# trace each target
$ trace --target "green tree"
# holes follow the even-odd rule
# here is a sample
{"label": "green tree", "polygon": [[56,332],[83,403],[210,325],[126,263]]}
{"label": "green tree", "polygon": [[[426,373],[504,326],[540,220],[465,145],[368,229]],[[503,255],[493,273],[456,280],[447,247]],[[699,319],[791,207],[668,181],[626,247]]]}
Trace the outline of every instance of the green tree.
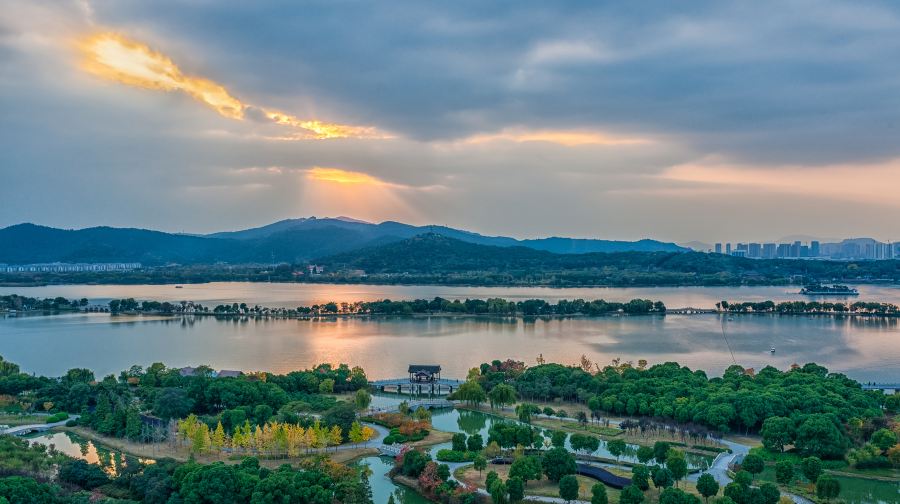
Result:
{"label": "green tree", "polygon": [[741,469],[745,470],[755,476],[763,471],[765,466],[764,460],[759,455],[751,454],[746,455],[741,464]]}
{"label": "green tree", "polygon": [[608,497],[606,487],[603,483],[595,483],[591,488],[591,504],[608,504]]}
{"label": "green tree", "polygon": [[838,427],[829,415],[819,414],[808,415],[797,430],[795,446],[805,454],[822,458],[841,458],[846,450],[847,442]]}
{"label": "green tree", "polygon": [[563,476],[568,475],[575,474],[577,469],[575,459],[565,448],[555,447],[545,452],[542,461],[543,472],[551,481],[558,482]]}
{"label": "green tree", "polygon": [[654,472],[652,478],[654,486],[659,490],[672,486],[674,484],[674,480],[670,471],[666,468],[662,466],[658,466]]}
{"label": "green tree", "polygon": [[616,459],[617,464],[620,457],[627,450],[627,445],[625,441],[621,439],[613,439],[609,441],[608,440],[606,448]]}
{"label": "green tree", "polygon": [[514,460],[510,467],[509,476],[512,477],[517,477],[521,479],[526,483],[531,480],[538,480],[541,478],[542,470],[541,460],[534,456],[523,456]]}
{"label": "green tree", "polygon": [[777,504],[781,497],[780,491],[776,485],[772,483],[767,482],[763,483],[759,486],[759,490],[763,498],[763,504]]}
{"label": "green tree", "polygon": [[515,402],[517,397],[515,389],[511,386],[505,383],[501,383],[492,388],[488,395],[490,402],[491,408],[497,407],[502,408]]}
{"label": "green tree", "polygon": [[140,440],[142,428],[142,422],[137,408],[132,406],[128,408],[126,415],[126,421],[125,436],[130,440],[135,441]]}
{"label": "green tree", "polygon": [[888,429],[883,428],[874,432],[871,437],[871,442],[883,452],[885,452],[897,444],[898,440],[897,434]]}
{"label": "green tree", "polygon": [[551,442],[554,447],[565,447],[565,443],[568,436],[567,432],[561,431],[554,431],[551,435]]}
{"label": "green tree", "polygon": [[559,494],[561,498],[568,502],[578,499],[579,489],[579,484],[576,476],[571,474],[562,477],[559,482]]}
{"label": "green tree", "polygon": [[750,473],[744,470],[740,470],[735,474],[733,479],[735,483],[748,488],[752,485],[753,477]]}
{"label": "green tree", "polygon": [[326,394],[331,394],[334,390],[335,380],[331,379],[332,378],[328,378],[321,381],[319,385],[319,393]]}
{"label": "green tree", "polygon": [[473,467],[478,470],[480,475],[483,470],[487,468],[487,461],[483,454],[479,454],[474,457],[473,463]]}
{"label": "green tree", "polygon": [[540,412],[540,408],[533,404],[527,403],[521,403],[516,406],[515,410],[518,418],[520,422],[527,423],[531,423],[532,415]]}
{"label": "green tree", "polygon": [[372,398],[371,394],[365,389],[360,389],[355,392],[354,400],[358,409],[363,410],[367,409],[371,403]]}
{"label": "green tree", "polygon": [[779,484],[786,485],[790,484],[794,477],[794,465],[791,461],[778,461],[775,466],[775,476],[776,480]]}
{"label": "green tree", "polygon": [[461,452],[465,452],[467,450],[466,439],[466,433],[455,433],[452,437],[452,450]]}
{"label": "green tree", "polygon": [[466,443],[468,451],[476,452],[482,450],[484,446],[483,438],[480,433],[476,433],[468,437]]}
{"label": "green tree", "polygon": [[698,498],[679,489],[673,488],[667,488],[662,491],[659,497],[659,504],[699,504],[700,502]]}
{"label": "green tree", "polygon": [[153,403],[153,411],[155,415],[166,420],[174,418],[178,419],[186,417],[192,410],[194,406],[194,400],[188,396],[187,392],[184,389],[171,387],[159,390]]}
{"label": "green tree", "polygon": [[658,464],[665,464],[668,453],[671,447],[669,443],[660,441],[658,441],[653,445],[654,458]]}
{"label": "green tree", "polygon": [[807,457],[801,461],[801,470],[806,479],[815,484],[822,473],[823,469],[822,462],[818,457]]}
{"label": "green tree", "polygon": [[795,431],[794,420],[784,417],[771,417],[766,419],[763,423],[761,431],[763,445],[769,450],[774,451],[783,452],[784,446],[793,442]]}
{"label": "green tree", "polygon": [[709,498],[718,494],[719,488],[719,484],[712,475],[708,473],[700,475],[696,484],[697,491],[703,496],[705,501],[708,502]]}
{"label": "green tree", "polygon": [[507,504],[509,500],[508,490],[506,484],[498,478],[490,485],[489,492],[494,504]]}
{"label": "green tree", "polygon": [[816,483],[816,495],[820,498],[829,501],[837,497],[840,493],[841,489],[839,481],[833,477],[828,475],[824,475],[820,477]]}
{"label": "green tree", "polygon": [[629,485],[622,489],[619,499],[619,504],[642,504],[645,498],[643,493],[640,489],[633,485]]}
{"label": "green tree", "polygon": [[748,502],[750,492],[750,488],[735,482],[731,482],[725,486],[723,493],[725,498],[729,499],[733,502],[743,504]]}
{"label": "green tree", "polygon": [[666,461],[666,466],[673,478],[677,487],[677,482],[684,478],[688,472],[688,467],[683,452],[674,449],[669,452]]}
{"label": "green tree", "polygon": [[406,476],[417,477],[421,474],[430,460],[428,456],[417,450],[408,450],[403,456],[401,467],[402,474]]}
{"label": "green tree", "polygon": [[494,482],[498,480],[499,478],[498,474],[494,471],[489,471],[485,479],[485,487],[486,489],[490,489]]}
{"label": "green tree", "polygon": [[480,384],[475,381],[471,380],[462,384],[454,393],[451,397],[457,400],[461,400],[472,406],[478,406],[487,400],[487,396]]}
{"label": "green tree", "polygon": [[636,456],[638,460],[641,464],[646,464],[654,458],[654,451],[652,447],[642,445],[637,449]]}
{"label": "green tree", "polygon": [[632,484],[644,491],[648,490],[650,487],[650,481],[651,475],[650,468],[642,464],[632,467],[632,476],[631,480]]}
{"label": "green tree", "polygon": [[525,494],[525,483],[521,478],[510,476],[506,483],[510,502],[515,503],[521,502],[524,498]]}

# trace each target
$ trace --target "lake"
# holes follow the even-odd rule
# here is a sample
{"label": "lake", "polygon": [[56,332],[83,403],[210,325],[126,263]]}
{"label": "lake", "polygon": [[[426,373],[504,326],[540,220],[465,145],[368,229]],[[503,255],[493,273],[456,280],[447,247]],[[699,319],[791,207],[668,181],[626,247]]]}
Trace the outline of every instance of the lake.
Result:
{"label": "lake", "polygon": [[[482,287],[322,284],[231,282],[216,282],[201,284],[185,284],[176,289],[174,285],[53,285],[37,287],[0,287],[0,295],[15,294],[43,298],[49,297],[86,298],[95,303],[107,303],[110,299],[133,298],[140,300],[173,301],[187,300],[209,305],[241,302],[271,307],[293,307],[334,302],[370,301],[383,299],[404,300],[439,297],[454,299],[498,297],[515,300],[538,298],[550,301],[581,298],[588,300],[602,299],[622,302],[637,298],[661,300],[670,308],[692,307],[713,308],[715,303],[724,299],[732,301],[781,301],[805,299],[798,294],[800,286],[748,287],[659,287],[637,288],[558,288],[536,287]],[[900,304],[900,285],[855,285],[860,292],[860,296],[848,298],[824,296],[815,299],[879,301]]]}
{"label": "lake", "polygon": [[[714,314],[521,320],[471,317],[343,318],[309,320],[219,319],[208,317],[148,317],[99,314],[71,314],[45,317],[10,317],[0,320],[0,356],[20,364],[25,371],[56,376],[73,367],[89,367],[100,377],[132,366],[161,362],[175,367],[206,364],[216,369],[267,370],[282,373],[325,362],[361,365],[372,379],[404,376],[408,363],[434,363],[442,365],[445,377],[464,378],[468,369],[488,360],[514,358],[532,365],[539,354],[548,361],[575,364],[583,354],[602,365],[616,358],[654,363],[674,361],[718,375],[734,361],[757,370],[769,364],[784,369],[794,363],[816,362],[862,381],[900,381],[900,326],[897,318],[864,318],[817,316],[737,315],[726,317]],[[0,289],[0,293],[16,292],[34,297],[87,297],[95,302],[122,297],[141,299],[188,299],[210,304],[240,301],[268,306],[306,305],[334,300],[487,297],[560,299],[576,297],[622,301],[637,297],[663,300],[669,306],[710,307],[718,300],[799,299],[785,287],[618,289],[481,288],[240,283],[188,285],[176,290],[173,286],[53,286],[22,289]],[[900,288],[861,286],[861,299],[900,302]]]}

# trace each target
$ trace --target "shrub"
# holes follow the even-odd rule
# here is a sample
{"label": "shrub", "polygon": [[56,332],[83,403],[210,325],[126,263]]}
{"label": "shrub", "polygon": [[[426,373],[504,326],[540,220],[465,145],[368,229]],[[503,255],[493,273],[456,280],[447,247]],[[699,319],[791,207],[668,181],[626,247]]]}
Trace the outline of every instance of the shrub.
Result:
{"label": "shrub", "polygon": [[470,452],[466,452],[449,449],[440,449],[436,455],[436,459],[441,462],[463,462],[471,460],[475,455]]}
{"label": "shrub", "polygon": [[64,420],[68,419],[69,417],[68,413],[64,412],[60,412],[49,416],[46,419],[46,423],[55,423]]}

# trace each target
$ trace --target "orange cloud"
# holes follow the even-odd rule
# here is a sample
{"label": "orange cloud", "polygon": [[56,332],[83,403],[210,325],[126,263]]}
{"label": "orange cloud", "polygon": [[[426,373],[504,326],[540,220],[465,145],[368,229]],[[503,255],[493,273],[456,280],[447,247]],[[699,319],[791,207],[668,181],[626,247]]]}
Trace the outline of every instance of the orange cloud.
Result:
{"label": "orange cloud", "polygon": [[464,139],[462,143],[476,144],[500,141],[504,141],[521,143],[528,142],[542,142],[553,143],[569,147],[588,145],[630,145],[650,143],[650,140],[641,138],[622,137],[601,132],[585,130],[539,130],[505,129],[497,133],[475,135]]}
{"label": "orange cloud", "polygon": [[307,177],[312,180],[339,183],[337,184],[356,185],[383,186],[393,185],[366,173],[346,170],[336,168],[316,167],[307,170]]}
{"label": "orange cloud", "polygon": [[[84,56],[83,69],[99,77],[131,86],[154,90],[183,92],[215,110],[221,115],[230,119],[243,120],[246,110],[255,106],[243,102],[229,93],[225,87],[209,79],[185,75],[171,59],[143,44],[114,33],[98,33],[84,39],[77,45]],[[281,139],[386,138],[373,127],[340,124],[300,118],[281,112],[260,108],[267,119],[277,124],[294,128],[297,132]]]}
{"label": "orange cloud", "polygon": [[661,179],[682,182],[687,182],[721,191],[725,190],[744,191],[756,190],[777,193],[804,195],[890,206],[900,205],[895,188],[900,186],[900,160],[892,160],[882,164],[856,165],[836,165],[814,168],[799,166],[764,167],[731,165],[721,160],[711,159],[704,162],[674,166],[661,174]]}

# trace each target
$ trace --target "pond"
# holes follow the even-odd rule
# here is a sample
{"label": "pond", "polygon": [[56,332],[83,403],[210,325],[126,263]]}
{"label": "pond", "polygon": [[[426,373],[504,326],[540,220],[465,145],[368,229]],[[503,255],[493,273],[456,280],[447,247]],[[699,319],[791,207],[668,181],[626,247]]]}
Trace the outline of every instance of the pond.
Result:
{"label": "pond", "polygon": [[46,432],[25,437],[29,442],[46,446],[52,446],[58,451],[73,458],[80,459],[92,464],[98,464],[111,476],[115,476],[124,467],[130,463],[154,463],[149,459],[139,459],[95,444],[91,441],[69,432]]}
{"label": "pond", "polygon": [[867,480],[856,478],[836,477],[840,484],[841,488],[841,492],[839,498],[847,504],[895,504],[900,502],[900,483],[883,481]]}

